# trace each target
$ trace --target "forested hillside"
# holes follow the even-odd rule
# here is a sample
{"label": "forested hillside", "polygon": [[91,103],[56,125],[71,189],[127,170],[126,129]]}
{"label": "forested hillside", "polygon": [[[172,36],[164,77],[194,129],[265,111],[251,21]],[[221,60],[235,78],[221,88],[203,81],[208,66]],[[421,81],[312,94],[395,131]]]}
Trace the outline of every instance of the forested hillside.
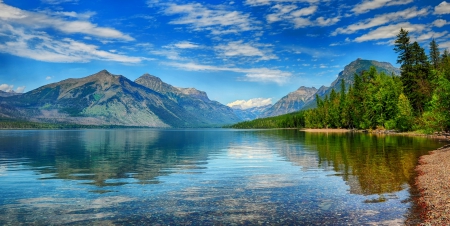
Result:
{"label": "forested hillside", "polygon": [[450,127],[450,59],[448,49],[441,56],[438,44],[432,39],[428,56],[425,51],[417,42],[411,43],[408,32],[401,29],[396,41],[394,50],[398,55],[397,63],[401,64],[401,76],[390,76],[382,72],[378,72],[375,67],[354,76],[354,83],[349,88],[345,87],[345,83],[341,82],[340,92],[333,90],[323,98],[316,96],[317,108],[272,118],[256,120],[237,124],[231,127],[238,128],[272,128],[276,127],[335,128],[370,129],[382,128],[403,131],[419,130],[429,133],[435,131],[448,131]]}

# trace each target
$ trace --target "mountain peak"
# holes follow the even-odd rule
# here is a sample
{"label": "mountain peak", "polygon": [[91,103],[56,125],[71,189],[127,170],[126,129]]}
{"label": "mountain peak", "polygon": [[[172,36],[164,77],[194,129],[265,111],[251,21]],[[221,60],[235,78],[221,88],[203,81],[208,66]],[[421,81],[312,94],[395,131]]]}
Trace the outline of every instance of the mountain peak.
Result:
{"label": "mountain peak", "polygon": [[100,71],[87,77],[87,78],[91,77],[89,78],[108,78],[117,76],[110,73],[110,72],[105,69],[104,69]]}
{"label": "mountain peak", "polygon": [[175,87],[184,94],[189,96],[204,100],[205,101],[209,101],[209,99],[206,93],[206,92],[198,90],[194,88],[183,88]]}

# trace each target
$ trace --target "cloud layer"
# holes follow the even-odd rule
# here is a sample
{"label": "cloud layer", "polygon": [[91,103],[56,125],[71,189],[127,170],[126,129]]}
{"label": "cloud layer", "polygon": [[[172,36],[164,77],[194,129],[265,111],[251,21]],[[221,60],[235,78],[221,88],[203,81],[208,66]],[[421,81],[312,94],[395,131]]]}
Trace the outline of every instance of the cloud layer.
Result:
{"label": "cloud layer", "polygon": [[254,99],[246,100],[237,100],[233,102],[227,104],[227,106],[232,107],[243,109],[247,109],[255,107],[260,107],[270,105],[272,104],[272,99],[270,98],[252,98]]}

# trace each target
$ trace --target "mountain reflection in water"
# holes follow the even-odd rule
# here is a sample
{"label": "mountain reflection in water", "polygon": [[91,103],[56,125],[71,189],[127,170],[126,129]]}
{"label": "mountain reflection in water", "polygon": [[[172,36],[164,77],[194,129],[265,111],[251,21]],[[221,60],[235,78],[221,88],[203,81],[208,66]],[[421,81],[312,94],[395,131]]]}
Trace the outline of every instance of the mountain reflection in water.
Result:
{"label": "mountain reflection in water", "polygon": [[166,130],[150,129],[115,129],[109,130],[54,130],[0,131],[0,224],[110,224],[133,224],[150,223],[173,224],[215,224],[219,223],[258,224],[299,224],[308,222],[314,224],[354,224],[403,222],[410,206],[409,189],[418,157],[442,145],[436,141],[418,137],[388,136],[377,136],[369,134],[345,134],[306,133],[295,130],[249,130],[203,129]]}

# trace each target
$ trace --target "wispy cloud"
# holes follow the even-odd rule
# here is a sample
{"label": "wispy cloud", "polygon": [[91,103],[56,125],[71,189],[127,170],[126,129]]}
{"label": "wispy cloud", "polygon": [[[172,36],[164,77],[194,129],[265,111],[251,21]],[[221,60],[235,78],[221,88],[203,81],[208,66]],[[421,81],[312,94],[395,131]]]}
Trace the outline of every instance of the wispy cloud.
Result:
{"label": "wispy cloud", "polygon": [[199,3],[181,4],[177,4],[169,3],[164,10],[165,15],[181,15],[181,17],[170,22],[170,24],[189,25],[194,31],[209,31],[213,34],[217,35],[231,33],[236,33],[258,29],[253,24],[250,14],[243,13],[238,11],[231,11],[220,8],[208,8]]}
{"label": "wispy cloud", "polygon": [[293,24],[294,28],[301,28],[313,26],[330,26],[336,23],[340,20],[340,15],[332,18],[319,17],[315,19],[311,19],[311,17],[317,10],[319,6],[313,5],[306,7],[302,8],[298,8],[298,6],[290,4],[285,5],[283,4],[277,4],[271,8],[272,12],[266,16],[266,20],[270,23],[281,22],[289,22]]}
{"label": "wispy cloud", "polygon": [[277,22],[279,21],[292,20],[298,17],[311,15],[317,10],[317,6],[315,6],[315,5],[299,9],[296,5],[290,5],[292,4],[286,5],[278,4],[270,8],[274,11],[272,12],[274,13],[268,14],[266,18],[269,23]]}
{"label": "wispy cloud", "polygon": [[438,19],[434,21],[433,24],[435,27],[442,27],[450,23],[443,19]]}
{"label": "wispy cloud", "polygon": [[380,8],[387,6],[400,5],[404,5],[413,2],[413,0],[366,0],[361,3],[354,6],[352,10],[355,14],[359,14],[366,13],[372,10]]}
{"label": "wispy cloud", "polygon": [[44,79],[49,80],[53,79],[52,78],[51,76],[48,76]]}
{"label": "wispy cloud", "polygon": [[6,35],[6,41],[0,43],[0,52],[8,53],[14,55],[33,59],[41,61],[52,62],[88,62],[92,60],[99,60],[114,61],[124,63],[138,63],[147,58],[125,56],[125,55],[116,54],[106,51],[100,50],[98,46],[85,43],[68,38],[64,38],[60,40],[55,39],[43,32],[34,32],[26,31],[22,28],[17,28],[0,21],[0,33]]}
{"label": "wispy cloud", "polygon": [[448,3],[445,1],[442,2],[433,9],[435,9],[434,14],[439,14],[437,15],[444,14],[450,14],[450,3]]}
{"label": "wispy cloud", "polygon": [[415,17],[424,16],[428,15],[428,8],[423,8],[419,10],[415,7],[412,7],[401,11],[389,13],[378,15],[373,18],[367,19],[363,21],[350,25],[344,28],[339,28],[334,31],[331,35],[344,34],[351,34],[357,31],[366,29],[394,22],[401,20],[405,20],[410,19]]}
{"label": "wispy cloud", "polygon": [[41,0],[41,2],[48,4],[57,5],[57,4],[70,3],[76,3],[80,0]]}
{"label": "wispy cloud", "polygon": [[358,42],[362,42],[375,40],[391,38],[396,37],[396,36],[400,30],[402,28],[409,31],[410,32],[421,32],[426,29],[426,25],[420,24],[411,24],[408,22],[403,22],[405,23],[401,23],[380,27],[374,30],[373,30],[366,34],[356,38],[354,41]]}
{"label": "wispy cloud", "polygon": [[252,6],[257,6],[268,5],[276,3],[288,3],[303,2],[316,3],[321,1],[319,0],[246,0],[245,3],[246,4]]}
{"label": "wispy cloud", "polygon": [[192,49],[199,48],[200,46],[194,43],[186,41],[182,41],[184,42],[179,42],[174,44],[173,46],[177,48],[184,49]]}
{"label": "wispy cloud", "polygon": [[442,37],[448,33],[447,31],[439,32],[430,31],[430,32],[425,33],[421,34],[417,37],[416,38],[412,37],[412,39],[418,41],[422,41],[429,40],[433,38],[436,39]]}
{"label": "wispy cloud", "polygon": [[225,67],[206,65],[199,64],[193,63],[180,63],[172,62],[170,63],[166,63],[167,65],[179,68],[180,69],[190,71],[226,71],[231,72],[242,73],[246,75],[241,80],[245,81],[258,82],[272,82],[280,84],[284,83],[293,75],[289,72],[287,72],[276,69],[262,68],[247,68],[229,67]]}
{"label": "wispy cloud", "polygon": [[256,107],[260,107],[270,105],[272,104],[272,98],[252,98],[254,99],[246,100],[237,100],[233,102],[227,104],[227,106],[232,107],[243,109],[247,109]]}
{"label": "wispy cloud", "polygon": [[61,14],[60,16],[56,16],[56,14],[50,15],[46,14],[43,12],[34,12],[23,10],[7,5],[0,1],[0,20],[8,23],[28,29],[38,30],[39,29],[51,28],[64,33],[72,34],[76,33],[88,35],[96,37],[129,41],[135,40],[134,38],[115,29],[106,27],[102,27],[85,20],[66,20],[63,16],[68,16],[73,17],[73,15]]}
{"label": "wispy cloud", "polygon": [[248,57],[257,57],[261,60],[265,60],[278,59],[278,57],[266,50],[266,51],[260,49],[252,45],[247,43],[243,43],[242,39],[241,41],[229,42],[231,43],[216,46],[215,49],[219,54],[219,56],[230,57],[241,57],[239,56]]}

